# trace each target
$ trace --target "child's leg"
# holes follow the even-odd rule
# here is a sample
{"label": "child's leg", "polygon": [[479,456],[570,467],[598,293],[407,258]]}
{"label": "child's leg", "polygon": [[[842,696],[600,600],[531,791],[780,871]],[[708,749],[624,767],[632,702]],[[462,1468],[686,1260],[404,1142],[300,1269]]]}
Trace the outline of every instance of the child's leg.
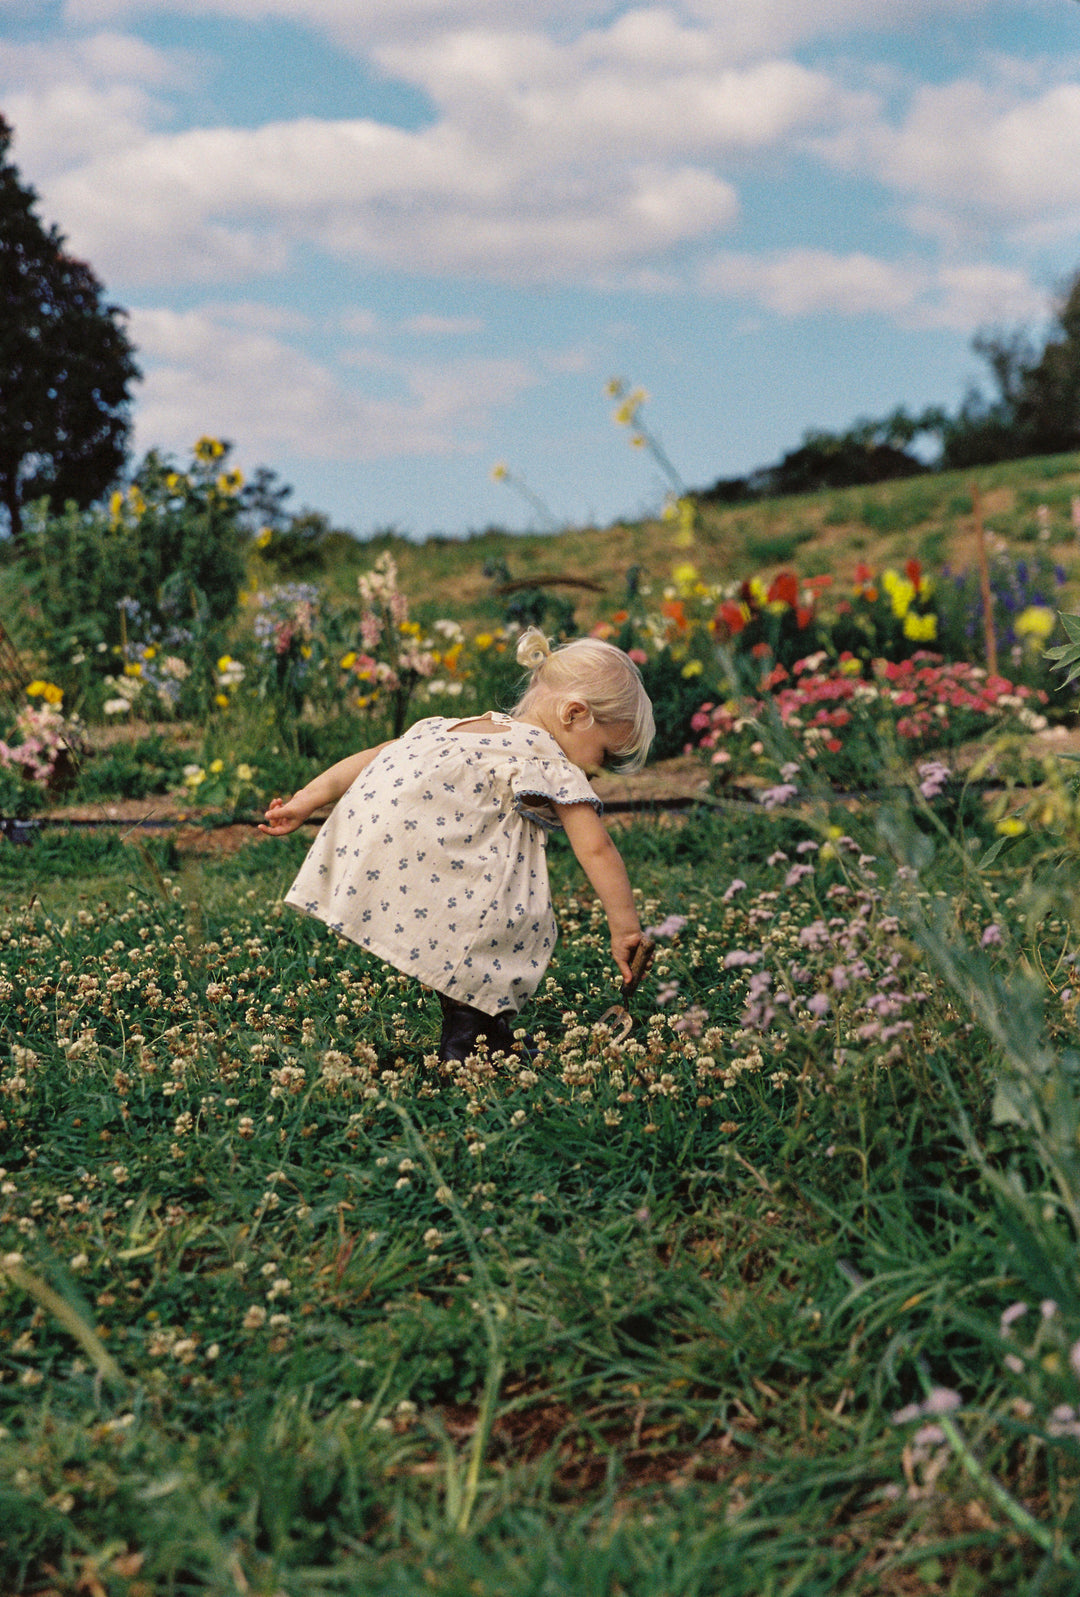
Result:
{"label": "child's leg", "polygon": [[535,1045],[530,1037],[521,1046],[514,1037],[512,1024],[505,1015],[491,1016],[471,1006],[455,1001],[440,993],[439,998],[443,1020],[439,1051],[440,1060],[463,1060],[476,1050],[478,1042],[483,1038],[492,1052],[501,1051],[508,1053],[523,1046],[525,1053],[535,1052]]}

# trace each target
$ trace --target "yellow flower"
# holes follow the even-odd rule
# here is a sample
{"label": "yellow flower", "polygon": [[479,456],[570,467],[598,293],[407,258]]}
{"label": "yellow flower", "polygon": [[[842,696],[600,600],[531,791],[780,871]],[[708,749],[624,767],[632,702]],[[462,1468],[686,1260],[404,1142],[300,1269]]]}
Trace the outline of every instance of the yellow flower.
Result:
{"label": "yellow flower", "polygon": [[351,669],[356,663],[358,656],[355,651],[348,651],[341,659],[339,663],[341,669],[346,671]]}
{"label": "yellow flower", "polygon": [[691,588],[699,579],[699,574],[696,567],[692,563],[686,562],[675,567],[672,574],[675,582],[680,588]]}
{"label": "yellow flower", "polygon": [[756,605],[760,608],[766,606],[768,591],[763,581],[758,577],[751,577],[749,584],[750,594]]}
{"label": "yellow flower", "polygon": [[491,634],[485,632],[476,635],[473,641],[476,648],[481,651],[485,651],[491,648],[495,640]]}
{"label": "yellow flower", "polygon": [[696,507],[692,499],[683,495],[677,503],[679,525],[676,542],[679,547],[688,547],[692,546],[696,517]]}
{"label": "yellow flower", "polygon": [[170,472],[166,475],[165,482],[166,487],[170,492],[174,492],[180,487],[182,480],[179,474],[175,472]]}
{"label": "yellow flower", "polygon": [[224,761],[220,758],[216,758],[211,763],[209,767],[210,774],[220,774],[224,768]]}
{"label": "yellow flower", "polygon": [[904,636],[913,641],[933,641],[937,635],[937,616],[932,613],[921,615],[910,610],[904,615],[903,624]]}
{"label": "yellow flower", "polygon": [[1052,634],[1056,621],[1055,613],[1049,608],[1044,606],[1027,606],[1015,619],[1014,628],[1017,635],[1037,643],[1044,642]]}
{"label": "yellow flower", "polygon": [[232,663],[232,658],[229,654],[224,654],[217,660],[217,672],[222,673],[227,672]]}
{"label": "yellow flower", "polygon": [[156,656],[157,650],[156,646],[149,644],[144,647],[142,654],[142,658],[146,660],[151,660]]}
{"label": "yellow flower", "polygon": [[59,706],[63,698],[63,690],[55,684],[50,683],[46,683],[43,692],[43,696],[46,702],[53,706]]}
{"label": "yellow flower", "polygon": [[118,526],[122,518],[125,500],[123,493],[119,490],[115,490],[111,495],[109,500],[110,522],[113,529]]}
{"label": "yellow flower", "polygon": [[1011,816],[996,822],[996,832],[1006,836],[1017,836],[1026,831],[1026,823],[1017,817]]}
{"label": "yellow flower", "polygon": [[262,549],[268,546],[272,539],[273,534],[271,527],[265,526],[258,533],[253,541],[256,548]]}
{"label": "yellow flower", "polygon": [[861,672],[861,661],[857,658],[854,657],[840,661],[839,667],[840,673],[845,676],[858,676]]}
{"label": "yellow flower", "polygon": [[219,475],[216,480],[216,486],[219,493],[226,497],[231,497],[240,491],[244,484],[243,474],[238,469],[234,469]]}
{"label": "yellow flower", "polygon": [[225,445],[219,440],[203,434],[192,449],[196,459],[205,464],[212,464],[221,458],[225,453]]}
{"label": "yellow flower", "polygon": [[217,707],[222,708],[227,708],[229,703],[228,697],[222,693],[215,694],[214,702]]}
{"label": "yellow flower", "polygon": [[26,692],[29,697],[39,697],[44,695],[46,684],[44,680],[36,679],[27,685]]}
{"label": "yellow flower", "polygon": [[142,673],[142,665],[137,661],[129,662],[124,665],[124,675],[131,677],[139,677]]}
{"label": "yellow flower", "polygon": [[509,474],[508,469],[504,463],[500,462],[494,465],[491,469],[491,476],[494,481],[499,482],[506,480]]}
{"label": "yellow flower", "polygon": [[245,762],[238,765],[235,773],[238,780],[242,782],[250,782],[254,776],[254,769]]}
{"label": "yellow flower", "polygon": [[701,661],[692,659],[683,666],[681,672],[682,677],[686,679],[690,679],[703,673],[703,664]]}
{"label": "yellow flower", "polygon": [[882,574],[881,586],[889,596],[894,615],[899,619],[904,619],[916,594],[915,585],[905,577],[901,577],[895,570],[889,569]]}
{"label": "yellow flower", "polygon": [[301,656],[306,659],[311,657],[313,651],[310,645],[301,645],[300,652]]}
{"label": "yellow flower", "polygon": [[127,498],[132,510],[137,517],[141,516],[146,510],[146,501],[138,485],[133,484],[129,487]]}

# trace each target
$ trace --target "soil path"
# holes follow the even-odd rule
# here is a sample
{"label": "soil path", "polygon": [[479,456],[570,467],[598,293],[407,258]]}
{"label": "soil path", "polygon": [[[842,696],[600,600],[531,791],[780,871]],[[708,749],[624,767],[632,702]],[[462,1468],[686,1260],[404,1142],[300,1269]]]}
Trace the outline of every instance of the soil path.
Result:
{"label": "soil path", "polygon": [[[249,843],[266,841],[255,822],[215,825],[214,811],[188,805],[174,795],[138,799],[116,799],[95,803],[58,806],[44,813],[43,819],[51,825],[106,824],[122,831],[125,823],[134,831],[150,826],[161,835],[168,837],[182,853],[232,853]],[[592,784],[616,823],[622,808],[682,806],[709,792],[708,767],[695,756],[681,756],[657,762],[632,775],[601,773]],[[1032,756],[1080,755],[1080,726],[1068,728],[1059,726],[1031,735],[1027,743]],[[985,746],[980,743],[950,754],[950,763],[961,768],[975,759]]]}
{"label": "soil path", "polygon": [[[193,806],[170,794],[139,799],[114,799],[92,803],[61,805],[45,811],[42,818],[50,825],[105,824],[122,832],[125,823],[134,831],[152,828],[160,835],[168,837],[182,853],[231,853],[248,843],[265,841],[255,822],[215,826],[214,811]],[[621,805],[686,803],[709,789],[707,768],[694,756],[682,756],[659,762],[631,776],[603,773],[592,783],[600,799],[617,812]]]}

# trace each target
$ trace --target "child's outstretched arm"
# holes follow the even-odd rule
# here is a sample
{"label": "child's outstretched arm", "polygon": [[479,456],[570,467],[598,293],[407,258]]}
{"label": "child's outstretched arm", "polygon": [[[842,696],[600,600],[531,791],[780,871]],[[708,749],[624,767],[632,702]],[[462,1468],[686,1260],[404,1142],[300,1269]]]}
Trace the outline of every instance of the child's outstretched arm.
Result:
{"label": "child's outstretched arm", "polygon": [[386,742],[349,756],[321,773],[286,801],[279,798],[272,799],[265,814],[265,822],[257,829],[271,836],[284,836],[294,831],[305,822],[314,811],[326,805],[336,803],[356,778],[389,744]]}
{"label": "child's outstretched arm", "polygon": [[631,980],[630,960],[643,935],[624,862],[601,819],[589,804],[555,805],[555,807],[575,855],[602,903],[609,925],[612,953],[624,981]]}

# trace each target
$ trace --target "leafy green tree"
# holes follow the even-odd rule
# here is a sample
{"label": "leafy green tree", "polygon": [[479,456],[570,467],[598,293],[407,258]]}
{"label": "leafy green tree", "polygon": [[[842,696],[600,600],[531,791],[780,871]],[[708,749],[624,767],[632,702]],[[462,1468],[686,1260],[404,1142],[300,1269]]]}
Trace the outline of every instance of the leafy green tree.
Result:
{"label": "leafy green tree", "polygon": [[976,387],[969,392],[955,417],[948,418],[942,433],[942,467],[963,468],[974,464],[1041,454],[1066,453],[1080,448],[1080,270],[1076,271],[1061,295],[1049,333],[1041,350],[1026,329],[982,331],[974,341],[973,348],[988,363],[995,390],[989,397]]}
{"label": "leafy green tree", "polygon": [[14,546],[22,544],[23,506],[46,495],[59,506],[69,501],[83,508],[101,496],[118,476],[124,464],[129,428],[129,386],[140,376],[119,308],[103,303],[101,285],[89,266],[66,253],[63,238],[55,226],[43,227],[36,214],[37,197],[8,158],[12,127],[0,116],[0,499]]}

